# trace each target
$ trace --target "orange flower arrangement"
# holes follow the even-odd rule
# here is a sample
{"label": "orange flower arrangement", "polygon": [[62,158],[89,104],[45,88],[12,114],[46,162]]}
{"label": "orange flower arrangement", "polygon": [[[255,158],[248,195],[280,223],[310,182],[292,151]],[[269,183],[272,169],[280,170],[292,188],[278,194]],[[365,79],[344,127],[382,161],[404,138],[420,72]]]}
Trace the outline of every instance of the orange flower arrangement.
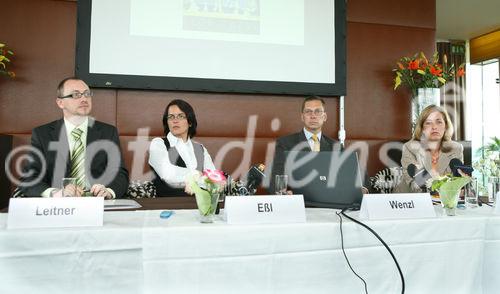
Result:
{"label": "orange flower arrangement", "polygon": [[463,63],[455,73],[454,65],[448,66],[446,54],[443,57],[443,64],[438,63],[438,55],[436,51],[431,62],[427,59],[423,52],[419,52],[412,57],[402,57],[397,63],[397,67],[393,70],[396,75],[394,82],[394,89],[398,88],[400,85],[404,85],[408,87],[416,94],[418,88],[437,88],[443,85],[448,81],[452,80],[455,75],[458,77],[465,75],[465,71]]}

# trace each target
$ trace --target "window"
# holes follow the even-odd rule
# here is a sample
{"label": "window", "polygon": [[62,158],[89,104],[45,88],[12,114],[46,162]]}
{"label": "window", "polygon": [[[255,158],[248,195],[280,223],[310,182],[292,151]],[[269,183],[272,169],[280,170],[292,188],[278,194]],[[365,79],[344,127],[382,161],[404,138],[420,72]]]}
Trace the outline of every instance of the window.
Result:
{"label": "window", "polygon": [[472,141],[472,161],[476,162],[481,155],[476,151],[482,146],[490,141],[493,136],[500,137],[500,84],[498,83],[499,77],[499,59],[489,61],[471,65],[467,68],[466,121],[466,138]]}

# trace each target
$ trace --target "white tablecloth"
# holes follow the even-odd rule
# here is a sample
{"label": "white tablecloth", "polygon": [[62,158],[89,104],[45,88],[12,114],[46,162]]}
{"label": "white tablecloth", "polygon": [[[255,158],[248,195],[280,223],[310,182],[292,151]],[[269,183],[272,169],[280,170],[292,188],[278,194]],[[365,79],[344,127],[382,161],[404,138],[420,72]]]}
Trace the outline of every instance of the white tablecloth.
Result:
{"label": "white tablecloth", "polygon": [[[363,293],[363,284],[349,270],[341,250],[339,223],[336,210],[322,209],[306,209],[307,223],[275,225],[229,225],[219,219],[214,224],[200,224],[195,210],[179,210],[169,219],[160,219],[157,211],[105,212],[104,227],[94,228],[19,230],[6,230],[7,214],[0,214],[0,293],[320,293]],[[389,245],[398,259],[406,280],[406,293],[499,293],[500,279],[496,278],[500,272],[500,217],[493,215],[489,206],[477,209],[460,211],[458,216],[425,219],[378,221],[366,221]],[[346,251],[352,266],[367,281],[369,293],[400,293],[401,285],[397,269],[385,248],[365,229],[345,219],[343,228]]]}

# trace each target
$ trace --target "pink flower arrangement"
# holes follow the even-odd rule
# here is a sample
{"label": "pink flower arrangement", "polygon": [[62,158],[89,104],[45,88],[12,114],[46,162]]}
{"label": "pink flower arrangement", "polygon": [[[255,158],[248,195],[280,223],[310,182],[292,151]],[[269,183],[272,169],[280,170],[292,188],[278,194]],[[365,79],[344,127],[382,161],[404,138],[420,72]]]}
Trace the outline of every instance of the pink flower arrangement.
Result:
{"label": "pink flower arrangement", "polygon": [[211,194],[221,192],[224,187],[226,183],[226,178],[223,172],[219,170],[214,170],[208,169],[203,171],[201,175],[198,173],[194,173],[187,177],[186,182],[186,187],[185,191],[189,194],[194,194],[198,191],[203,190]]}
{"label": "pink flower arrangement", "polygon": [[204,171],[202,175],[202,179],[205,184],[205,188],[209,193],[220,192],[222,189],[226,181],[226,178],[223,172],[219,170],[214,170],[208,169]]}
{"label": "pink flower arrangement", "polygon": [[[193,174],[187,179],[186,188],[186,192],[190,194],[195,194],[197,206],[202,216],[206,216],[213,215],[216,209],[219,196],[223,190],[226,183],[226,178],[223,171],[207,169],[200,175],[199,173]],[[201,221],[205,223],[209,221]]]}

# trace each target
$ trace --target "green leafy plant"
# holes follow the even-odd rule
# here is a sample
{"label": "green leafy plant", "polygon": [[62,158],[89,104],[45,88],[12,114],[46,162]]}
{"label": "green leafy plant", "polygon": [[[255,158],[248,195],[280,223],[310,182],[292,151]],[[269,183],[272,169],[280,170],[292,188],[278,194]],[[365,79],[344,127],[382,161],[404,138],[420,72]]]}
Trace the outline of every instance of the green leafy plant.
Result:
{"label": "green leafy plant", "polygon": [[492,137],[491,142],[480,148],[478,152],[481,157],[478,161],[473,164],[473,167],[484,176],[489,177],[500,177],[500,138]]}
{"label": "green leafy plant", "polygon": [[394,80],[394,89],[397,89],[401,84],[411,89],[414,95],[417,94],[417,88],[437,88],[443,85],[448,81],[452,80],[455,75],[459,77],[464,75],[465,73],[464,65],[462,65],[455,71],[454,65],[448,66],[446,54],[444,55],[442,64],[438,62],[439,57],[437,51],[433,56],[432,60],[429,61],[426,57],[423,52],[419,52],[412,57],[402,57],[396,64],[396,68],[392,70],[395,72],[396,76]]}
{"label": "green leafy plant", "polygon": [[431,189],[439,192],[441,202],[444,207],[449,209],[453,209],[457,205],[458,195],[461,189],[472,180],[470,177],[455,177],[450,174],[448,174],[432,180],[432,184]]}
{"label": "green leafy plant", "polygon": [[459,190],[468,183],[470,182],[470,178],[468,177],[456,177],[450,174],[446,174],[446,175],[436,178],[435,177],[432,181],[431,190],[435,191],[439,191],[440,189],[453,190]]}
{"label": "green leafy plant", "polygon": [[0,75],[5,75],[9,77],[14,78],[15,77],[15,73],[13,71],[9,71],[7,68],[11,61],[10,57],[14,56],[14,52],[8,48],[6,44],[0,43]]}

